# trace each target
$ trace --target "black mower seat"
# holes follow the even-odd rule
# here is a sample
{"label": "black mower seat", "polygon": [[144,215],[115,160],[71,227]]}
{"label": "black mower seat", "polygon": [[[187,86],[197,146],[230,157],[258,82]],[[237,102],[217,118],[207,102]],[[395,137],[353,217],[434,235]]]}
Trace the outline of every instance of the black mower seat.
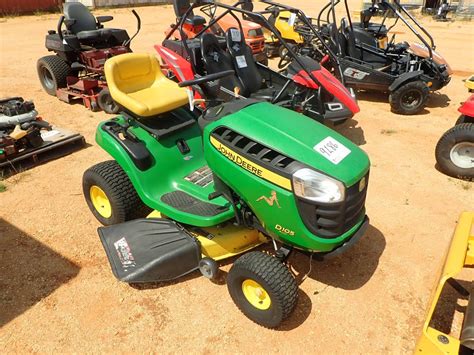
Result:
{"label": "black mower seat", "polygon": [[[204,33],[201,37],[201,53],[204,64],[204,67],[208,74],[218,73],[229,70],[234,70],[230,56],[220,46],[217,37],[211,33]],[[238,78],[234,75],[230,75],[219,80],[219,85],[224,88],[232,92],[237,88],[242,92],[243,88]]]}
{"label": "black mower seat", "polygon": [[112,31],[108,29],[100,29],[98,30],[94,30],[82,31],[77,33],[76,36],[80,41],[91,41],[108,40],[112,34]]}
{"label": "black mower seat", "polygon": [[193,26],[197,26],[204,25],[206,22],[205,18],[204,18],[201,16],[197,15],[193,15],[193,16],[186,18],[185,22]]}
{"label": "black mower seat", "polygon": [[226,38],[227,48],[230,54],[235,71],[241,83],[242,91],[241,95],[248,96],[259,91],[262,87],[262,77],[255,62],[251,48],[246,44],[244,36],[238,28],[231,27],[226,32]]}
{"label": "black mower seat", "polygon": [[99,42],[107,42],[111,37],[115,37],[117,44],[121,43],[128,38],[128,35],[124,29],[103,28],[96,20],[89,10],[81,2],[64,3],[64,13],[65,19],[71,22],[70,24],[66,23],[68,30],[72,32],[78,39],[82,43],[90,45]]}

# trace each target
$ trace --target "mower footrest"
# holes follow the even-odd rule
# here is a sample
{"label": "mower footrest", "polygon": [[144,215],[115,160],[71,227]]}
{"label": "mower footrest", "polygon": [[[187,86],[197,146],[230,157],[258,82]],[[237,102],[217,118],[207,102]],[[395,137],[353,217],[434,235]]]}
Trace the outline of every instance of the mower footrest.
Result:
{"label": "mower footrest", "polygon": [[175,279],[196,270],[201,256],[200,246],[197,240],[189,234],[180,226],[174,222],[166,219],[140,219],[97,229],[114,274],[119,280],[130,283],[165,281]]}

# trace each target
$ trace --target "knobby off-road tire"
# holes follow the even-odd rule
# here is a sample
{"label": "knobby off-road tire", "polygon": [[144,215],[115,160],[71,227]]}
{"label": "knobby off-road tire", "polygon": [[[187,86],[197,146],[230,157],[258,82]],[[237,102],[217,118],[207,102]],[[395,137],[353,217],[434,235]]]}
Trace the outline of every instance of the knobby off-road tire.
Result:
{"label": "knobby off-road tire", "polygon": [[[227,284],[229,292],[234,302],[241,311],[251,320],[265,327],[271,328],[275,328],[286,318],[292,313],[297,301],[298,287],[293,276],[285,265],[273,256],[255,251],[245,254],[236,260],[229,272],[227,278]],[[260,298],[256,297],[257,302],[252,302],[248,295],[249,286],[251,290],[253,285],[258,285],[265,291],[263,292],[258,289],[253,289],[266,296]]]}
{"label": "knobby off-road tire", "polygon": [[57,89],[67,87],[67,82],[66,80],[67,76],[72,75],[72,71],[69,65],[61,58],[55,55],[51,55],[40,58],[37,63],[37,70],[40,82],[44,90],[49,94],[55,97]]}
{"label": "knobby off-road tire", "polygon": [[[127,175],[116,161],[110,160],[95,165],[86,170],[83,176],[83,192],[87,203],[94,216],[104,225],[111,225],[124,222],[130,220],[144,217],[151,212],[151,209],[142,202]],[[109,204],[110,209],[110,213],[105,209],[106,213],[95,205],[93,201],[94,197],[100,189],[104,193]]]}
{"label": "knobby off-road tire", "polygon": [[436,147],[435,154],[438,167],[442,172],[450,176],[467,180],[474,180],[474,123],[463,123],[455,126],[445,132],[438,142]]}
{"label": "knobby off-road tire", "polygon": [[414,82],[409,82],[401,86],[394,91],[390,93],[389,98],[390,105],[393,112],[404,115],[413,115],[418,113],[422,111],[426,104],[427,99],[429,94],[429,88],[424,82],[420,81],[412,81]]}

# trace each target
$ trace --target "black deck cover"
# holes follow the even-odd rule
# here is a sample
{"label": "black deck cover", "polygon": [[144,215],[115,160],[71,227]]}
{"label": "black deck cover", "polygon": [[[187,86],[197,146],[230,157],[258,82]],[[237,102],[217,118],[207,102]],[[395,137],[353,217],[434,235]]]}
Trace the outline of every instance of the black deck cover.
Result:
{"label": "black deck cover", "polygon": [[166,219],[152,218],[148,219],[139,219],[111,226],[98,228],[98,232],[115,276],[122,281],[130,283],[166,281],[174,279],[189,273],[197,269],[201,254],[199,242],[176,223]]}

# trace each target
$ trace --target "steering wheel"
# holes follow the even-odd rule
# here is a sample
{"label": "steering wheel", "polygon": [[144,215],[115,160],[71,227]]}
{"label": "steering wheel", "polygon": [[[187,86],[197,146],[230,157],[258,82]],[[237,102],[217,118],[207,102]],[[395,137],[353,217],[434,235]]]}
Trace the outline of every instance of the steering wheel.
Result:
{"label": "steering wheel", "polygon": [[[292,58],[287,48],[283,46],[282,46],[280,50],[279,49],[280,55],[280,59],[278,63],[278,68],[280,69],[284,69],[292,60]],[[294,51],[298,48],[294,45],[290,44],[287,45]]]}
{"label": "steering wheel", "polygon": [[234,70],[227,70],[225,71],[224,71],[207,75],[198,77],[194,79],[188,80],[183,81],[178,83],[179,88],[180,87],[186,87],[190,86],[203,84],[207,82],[217,80],[226,77],[235,73]]}

